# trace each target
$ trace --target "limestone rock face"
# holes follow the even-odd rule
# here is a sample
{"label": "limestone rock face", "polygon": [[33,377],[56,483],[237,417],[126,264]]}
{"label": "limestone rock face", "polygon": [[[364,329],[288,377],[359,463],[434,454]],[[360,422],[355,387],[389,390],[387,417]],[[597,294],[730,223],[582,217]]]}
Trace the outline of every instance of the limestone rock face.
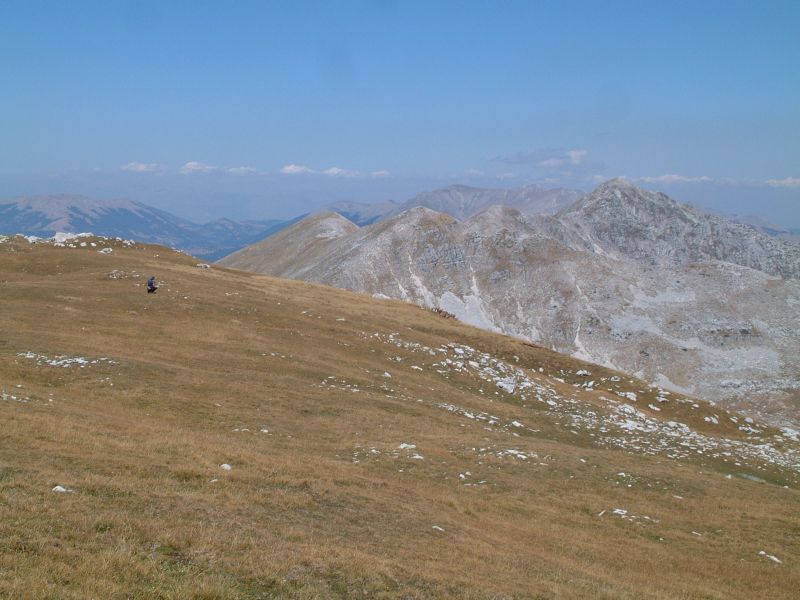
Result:
{"label": "limestone rock face", "polygon": [[644,264],[662,264],[683,265],[697,261],[718,260],[749,267],[774,275],[790,278],[800,278],[800,246],[759,232],[755,228],[717,216],[707,214],[677,202],[665,195],[637,188],[624,180],[617,179],[602,184],[587,196],[558,214],[558,220],[601,248],[615,256],[629,258]]}
{"label": "limestone rock face", "polygon": [[444,309],[475,326],[520,337],[550,348],[640,376],[662,386],[758,413],[777,422],[800,418],[800,290],[797,247],[742,226],[689,209],[662,195],[643,191],[621,181],[611,181],[556,215],[527,216],[515,209],[495,205],[463,221],[421,206],[361,229],[339,215],[318,215],[225,259],[222,264],[279,276],[295,278]]}

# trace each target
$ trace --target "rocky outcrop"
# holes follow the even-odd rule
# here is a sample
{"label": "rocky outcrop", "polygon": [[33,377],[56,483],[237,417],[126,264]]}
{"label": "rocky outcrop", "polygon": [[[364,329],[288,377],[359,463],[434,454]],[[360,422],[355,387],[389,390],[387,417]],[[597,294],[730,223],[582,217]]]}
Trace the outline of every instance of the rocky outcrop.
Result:
{"label": "rocky outcrop", "polygon": [[759,232],[753,228],[718,216],[703,213],[687,205],[681,204],[661,193],[643,190],[622,179],[617,179],[602,184],[587,196],[558,214],[557,219],[589,243],[612,255],[651,265],[668,264],[680,266],[699,261],[718,260],[749,267],[774,275],[795,278],[800,277],[800,246]]}

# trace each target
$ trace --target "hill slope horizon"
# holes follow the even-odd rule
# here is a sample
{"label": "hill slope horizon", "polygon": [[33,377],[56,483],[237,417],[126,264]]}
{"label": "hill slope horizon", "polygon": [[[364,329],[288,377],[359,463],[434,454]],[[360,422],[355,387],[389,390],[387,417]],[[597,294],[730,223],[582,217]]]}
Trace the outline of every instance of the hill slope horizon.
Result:
{"label": "hill slope horizon", "polygon": [[[30,244],[20,237],[0,239],[0,327],[5,334],[0,347],[0,495],[0,571],[0,595],[15,597],[330,597],[438,598],[533,597],[613,598],[792,597],[800,583],[797,504],[800,482],[800,449],[796,431],[781,431],[710,404],[514,339],[482,331],[409,304],[378,300],[331,288],[216,268],[200,269],[193,258],[161,247],[94,238]],[[145,294],[144,280],[154,274],[161,283],[157,294]]]}
{"label": "hill slope horizon", "polygon": [[673,389],[772,417],[775,421],[800,419],[800,368],[798,347],[800,280],[791,276],[800,269],[800,247],[764,236],[747,227],[702,214],[663,195],[642,191],[621,180],[606,183],[556,216],[528,215],[496,205],[464,221],[421,207],[361,229],[338,215],[317,214],[274,236],[223,259],[220,264],[256,272],[310,281],[445,309],[467,323],[537,342],[555,350],[623,370]]}
{"label": "hill slope horizon", "polygon": [[205,260],[215,260],[243,247],[260,240],[293,223],[303,216],[290,220],[238,221],[222,218],[200,225],[140,202],[124,199],[101,200],[73,194],[55,194],[42,196],[25,196],[9,202],[0,200],[0,234],[21,234],[48,237],[60,232],[71,233],[91,232],[97,235],[126,238],[148,243],[156,243],[184,250]]}

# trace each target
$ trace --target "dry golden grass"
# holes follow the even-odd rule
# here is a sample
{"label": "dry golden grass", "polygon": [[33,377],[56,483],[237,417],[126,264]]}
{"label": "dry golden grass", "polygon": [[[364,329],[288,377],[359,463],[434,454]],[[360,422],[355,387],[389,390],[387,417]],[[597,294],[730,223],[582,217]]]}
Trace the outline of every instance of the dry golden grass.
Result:
{"label": "dry golden grass", "polygon": [[[440,377],[432,368],[411,369],[421,358],[368,335],[391,333],[433,347],[455,340],[548,374],[582,367],[577,361],[508,338],[486,333],[409,305],[378,301],[338,290],[219,269],[199,270],[194,259],[159,247],[114,245],[113,254],[100,255],[95,248],[56,248],[16,241],[0,244],[0,389],[18,398],[0,401],[0,598],[794,598],[800,586],[800,496],[791,473],[758,472],[772,484],[725,476],[731,470],[713,461],[673,460],[605,448],[556,424],[546,411],[502,395],[481,396],[467,376]],[[540,431],[516,436],[434,407],[437,400],[526,422]],[[83,367],[50,367],[19,355],[29,353],[114,359]],[[472,451],[487,446],[536,452],[539,459],[523,461]],[[599,393],[573,389],[568,378],[559,390],[600,406]],[[610,514],[614,507],[658,520],[637,524]],[[702,431],[704,409],[674,416]],[[156,295],[144,294],[144,281],[153,273],[164,283]],[[397,446],[413,442],[422,461]],[[779,565],[757,554],[761,549],[782,559]],[[723,422],[723,435],[738,436],[738,430]],[[69,487],[69,493],[52,493],[54,485]],[[320,384],[335,375],[338,388]],[[396,393],[383,393],[387,380]]]}

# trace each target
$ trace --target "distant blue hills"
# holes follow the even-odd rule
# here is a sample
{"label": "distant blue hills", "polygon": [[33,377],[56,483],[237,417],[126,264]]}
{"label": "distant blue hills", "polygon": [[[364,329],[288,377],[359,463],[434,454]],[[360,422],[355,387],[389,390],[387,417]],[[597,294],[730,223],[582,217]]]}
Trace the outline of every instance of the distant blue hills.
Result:
{"label": "distant blue hills", "polygon": [[206,260],[213,261],[280,231],[306,216],[302,215],[290,220],[238,221],[223,218],[203,224],[197,224],[162,210],[132,200],[98,200],[76,195],[57,195],[21,197],[11,201],[0,201],[0,234],[19,233],[44,237],[51,236],[57,232],[87,232],[110,237],[119,237],[174,247]]}

